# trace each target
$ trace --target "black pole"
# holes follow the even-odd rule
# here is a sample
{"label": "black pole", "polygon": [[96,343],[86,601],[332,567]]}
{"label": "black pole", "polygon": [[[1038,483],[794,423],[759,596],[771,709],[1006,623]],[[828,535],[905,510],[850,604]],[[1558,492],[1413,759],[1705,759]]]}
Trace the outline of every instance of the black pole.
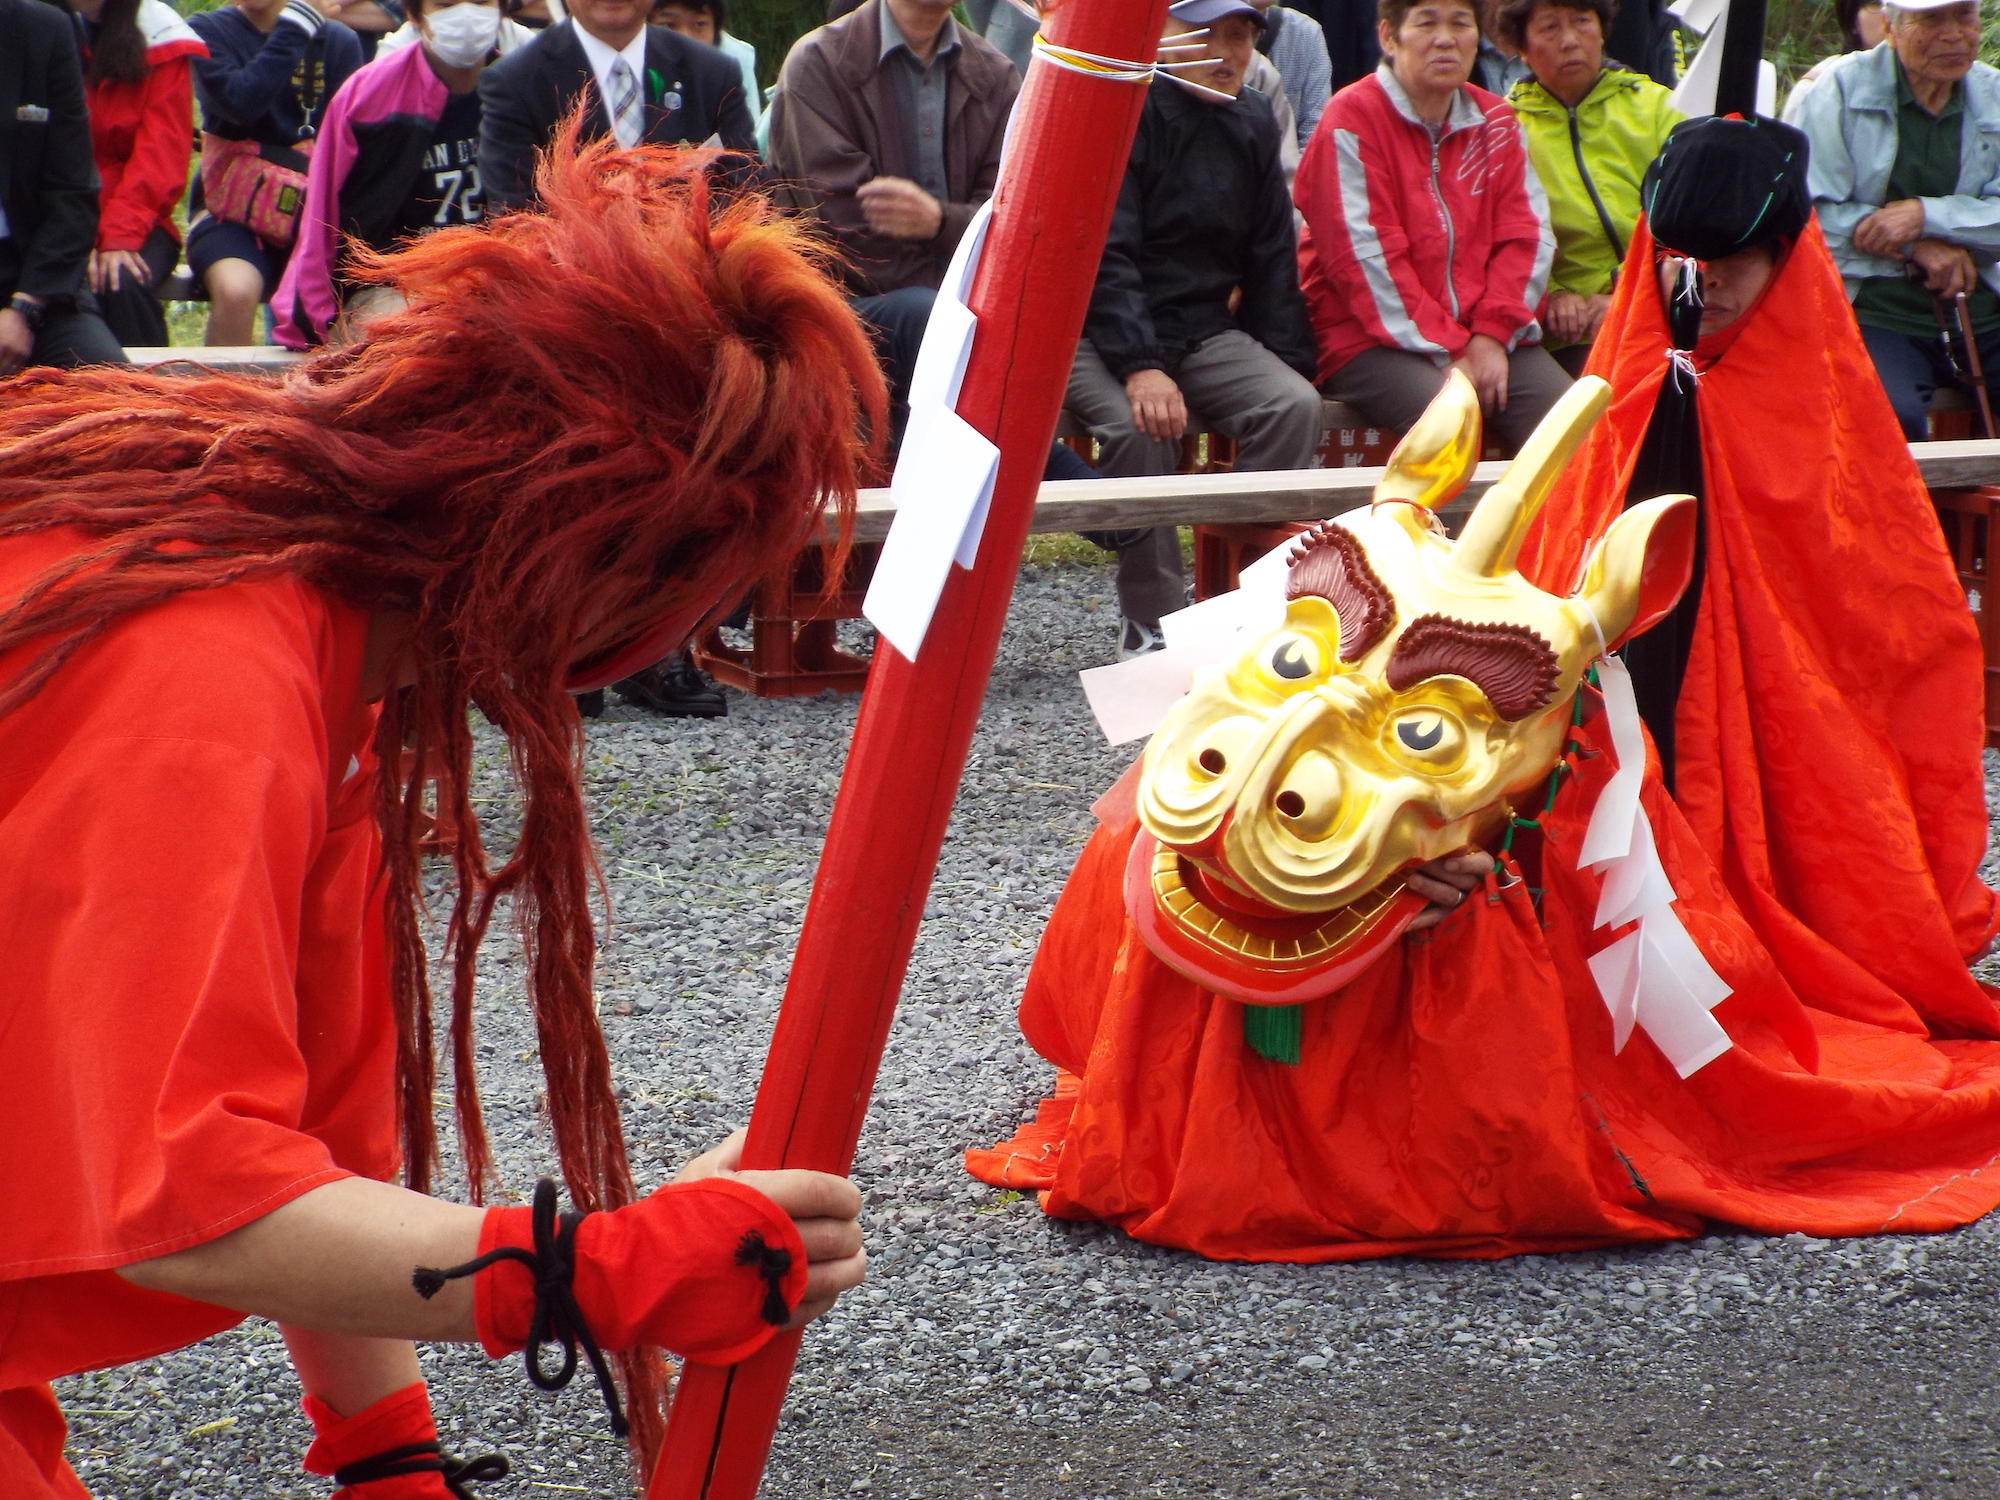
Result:
{"label": "black pole", "polygon": [[1722,41],[1723,45],[1714,111],[1717,116],[1736,113],[1748,118],[1755,116],[1760,63],[1762,59],[1766,14],[1766,0],[1729,0]]}

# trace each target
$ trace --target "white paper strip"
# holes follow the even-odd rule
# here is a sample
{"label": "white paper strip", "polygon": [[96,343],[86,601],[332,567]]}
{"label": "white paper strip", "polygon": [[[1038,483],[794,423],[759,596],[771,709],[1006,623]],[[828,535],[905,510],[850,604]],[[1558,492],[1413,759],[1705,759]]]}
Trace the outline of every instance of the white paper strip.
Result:
{"label": "white paper strip", "polygon": [[1593,807],[1578,864],[1599,870],[1604,879],[1593,926],[1614,928],[1636,922],[1636,928],[1587,960],[1612,1021],[1614,1053],[1622,1053],[1635,1026],[1643,1029],[1684,1079],[1734,1045],[1710,1011],[1731,993],[1685,929],[1674,906],[1676,895],[1661,865],[1649,818],[1638,796],[1644,767],[1644,739],[1629,674],[1622,661],[1605,655],[1596,661],[1607,727],[1618,766]]}
{"label": "white paper strip", "polygon": [[991,219],[991,201],[981,205],[954,252],[931,312],[911,381],[910,414],[890,488],[896,513],[864,602],[864,616],[906,659],[916,659],[953,565],[970,568],[976,557],[997,471],[998,449],[955,411],[976,333],[976,318],[965,304]]}
{"label": "white paper strip", "polygon": [[1150,736],[1169,711],[1189,692],[1196,663],[1190,651],[1170,648],[1106,666],[1082,671],[1078,674],[1090,707],[1109,743],[1121,744]]}

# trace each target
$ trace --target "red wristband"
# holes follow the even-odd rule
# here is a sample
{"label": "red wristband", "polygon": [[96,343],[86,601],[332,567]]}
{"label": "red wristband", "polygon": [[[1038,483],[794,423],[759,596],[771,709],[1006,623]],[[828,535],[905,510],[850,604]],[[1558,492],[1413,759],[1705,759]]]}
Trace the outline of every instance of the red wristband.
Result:
{"label": "red wristband", "polygon": [[[733,1364],[756,1352],[788,1319],[804,1295],[808,1266],[796,1225],[764,1195],[738,1181],[717,1177],[669,1185],[618,1211],[588,1215],[576,1229],[572,1294],[598,1347],[611,1352],[651,1344],[703,1363]],[[515,1260],[500,1260],[474,1277],[476,1327],[485,1352],[497,1359],[525,1347],[537,1300],[533,1271]],[[478,1249],[481,1256],[505,1245],[533,1252],[532,1209],[492,1208],[485,1214]]]}

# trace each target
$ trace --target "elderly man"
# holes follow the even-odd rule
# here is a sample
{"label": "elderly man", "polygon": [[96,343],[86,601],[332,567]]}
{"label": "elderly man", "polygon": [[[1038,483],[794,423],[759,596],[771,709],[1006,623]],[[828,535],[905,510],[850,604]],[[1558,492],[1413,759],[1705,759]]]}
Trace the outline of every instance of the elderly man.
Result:
{"label": "elderly man", "polygon": [[[1168,38],[1207,27],[1204,51],[1151,85],[1118,199],[1067,392],[1066,405],[1100,443],[1099,469],[1112,477],[1171,473],[1192,411],[1238,442],[1238,470],[1305,468],[1321,436],[1321,401],[1310,382],[1317,356],[1298,282],[1292,213],[1280,161],[1280,127],[1269,99],[1243,84],[1263,16],[1245,0],[1181,0],[1169,7]],[[1158,648],[1158,620],[1185,602],[1177,531],[1163,526],[1120,547],[1121,658]]]}
{"label": "elderly man", "polygon": [[2000,150],[2000,72],[1977,61],[1981,20],[1974,0],[1907,0],[1888,9],[1889,45],[1839,58],[1804,101],[1797,120],[1810,139],[1810,183],[1821,225],[1843,277],[1871,357],[1904,432],[1914,441],[1926,436],[1928,409],[1939,385],[1965,387],[1967,366],[1954,312],[1945,313],[1953,334],[1949,347],[1939,336],[1939,315],[1965,292],[1983,369],[2000,374]]}

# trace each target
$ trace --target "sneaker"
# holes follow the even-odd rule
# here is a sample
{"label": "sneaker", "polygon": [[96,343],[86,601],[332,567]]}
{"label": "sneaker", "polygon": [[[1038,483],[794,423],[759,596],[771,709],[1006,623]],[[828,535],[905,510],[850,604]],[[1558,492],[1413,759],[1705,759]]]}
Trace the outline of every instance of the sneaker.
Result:
{"label": "sneaker", "polygon": [[580,718],[593,719],[601,718],[604,712],[606,700],[604,690],[600,688],[574,696]]}
{"label": "sneaker", "polygon": [[1165,644],[1158,622],[1148,623],[1121,616],[1117,660],[1124,661],[1163,650]]}

